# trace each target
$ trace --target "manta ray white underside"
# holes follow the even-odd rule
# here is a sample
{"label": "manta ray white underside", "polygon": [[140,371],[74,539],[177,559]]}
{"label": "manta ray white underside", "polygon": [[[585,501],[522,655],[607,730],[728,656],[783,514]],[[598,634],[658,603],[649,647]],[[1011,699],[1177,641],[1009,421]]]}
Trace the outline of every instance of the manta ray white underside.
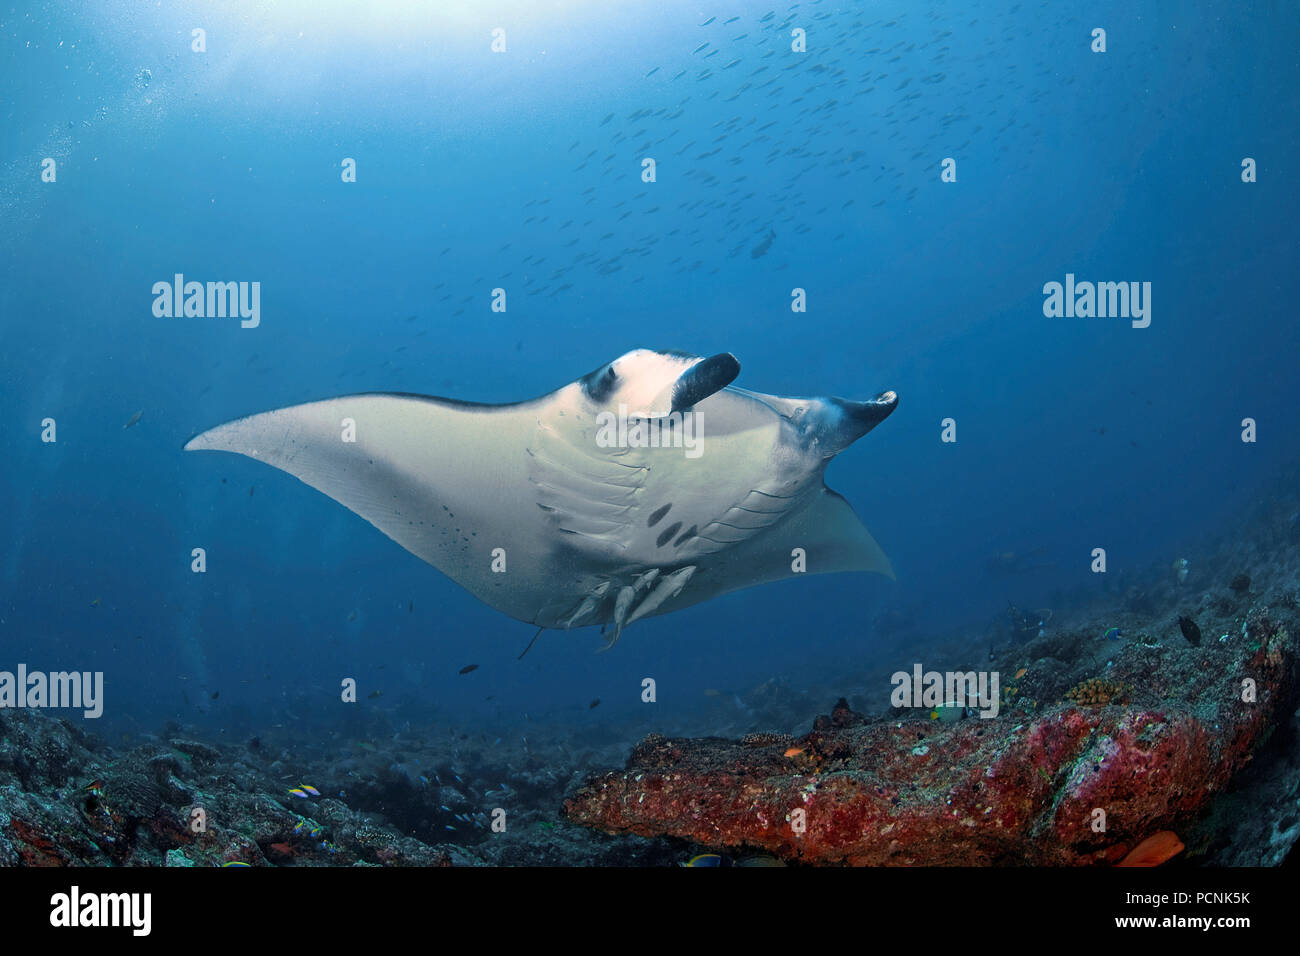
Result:
{"label": "manta ray white underside", "polygon": [[[198,434],[184,448],[236,452],[281,469],[338,501],[492,607],[519,620],[550,629],[605,624],[612,645],[625,626],[643,617],[668,613],[735,590],[795,575],[795,549],[802,549],[807,573],[870,571],[893,576],[888,560],[846,501],[823,484],[823,471],[831,458],[885,418],[897,405],[892,391],[869,402],[774,397],[732,387],[740,365],[727,353],[710,358],[641,349],[629,353],[548,395],[510,405],[481,405],[419,395],[372,393],[334,398],[252,415]],[[659,427],[655,448],[646,436]]]}

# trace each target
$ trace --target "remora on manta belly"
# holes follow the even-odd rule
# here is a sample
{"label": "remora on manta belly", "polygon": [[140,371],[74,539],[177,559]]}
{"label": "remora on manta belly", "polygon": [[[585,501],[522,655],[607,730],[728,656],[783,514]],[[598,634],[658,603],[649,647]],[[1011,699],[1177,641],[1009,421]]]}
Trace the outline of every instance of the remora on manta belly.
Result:
{"label": "remora on manta belly", "polygon": [[[894,577],[888,560],[847,502],[823,483],[828,461],[886,418],[898,404],[891,390],[867,402],[765,395],[732,386],[740,365],[729,352],[706,358],[678,352],[637,349],[546,395],[520,403],[493,405],[408,394],[370,393],[334,398],[252,415],[200,433],[184,449],[236,452],[281,469],[338,501],[490,606],[542,629],[603,625],[612,646],[628,623],[677,610],[732,591],[793,576],[792,551],[802,548],[808,573],[868,571]],[[632,440],[655,425],[658,441]]]}

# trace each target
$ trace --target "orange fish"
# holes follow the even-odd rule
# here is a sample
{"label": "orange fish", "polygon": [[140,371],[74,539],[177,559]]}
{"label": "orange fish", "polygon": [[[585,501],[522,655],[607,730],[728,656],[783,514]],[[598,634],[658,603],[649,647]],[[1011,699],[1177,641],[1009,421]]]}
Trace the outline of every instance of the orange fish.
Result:
{"label": "orange fish", "polygon": [[796,747],[792,746],[784,752],[783,756],[789,758],[804,753],[806,748]]}
{"label": "orange fish", "polygon": [[1183,844],[1174,832],[1165,830],[1157,833],[1138,844],[1117,866],[1124,867],[1152,867],[1160,865],[1178,854],[1185,848]]}
{"label": "orange fish", "polygon": [[1016,672],[1013,679],[1019,679],[1023,677],[1027,672],[1027,668],[1022,668]]}

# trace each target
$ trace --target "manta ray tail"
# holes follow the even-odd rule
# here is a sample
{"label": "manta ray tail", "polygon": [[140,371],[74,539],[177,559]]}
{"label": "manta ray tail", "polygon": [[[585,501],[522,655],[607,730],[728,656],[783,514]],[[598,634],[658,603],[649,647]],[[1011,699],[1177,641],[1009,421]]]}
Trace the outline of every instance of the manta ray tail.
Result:
{"label": "manta ray tail", "polygon": [[542,633],[546,628],[544,626],[539,628],[534,636],[516,660],[522,660],[535,643]]}

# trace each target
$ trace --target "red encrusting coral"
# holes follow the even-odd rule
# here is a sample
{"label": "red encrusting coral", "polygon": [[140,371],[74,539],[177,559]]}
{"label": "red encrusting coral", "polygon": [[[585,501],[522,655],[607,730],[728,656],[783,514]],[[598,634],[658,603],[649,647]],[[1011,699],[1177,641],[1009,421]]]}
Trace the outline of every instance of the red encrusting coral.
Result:
{"label": "red encrusting coral", "polygon": [[35,867],[60,866],[68,866],[68,861],[55,843],[41,831],[19,819],[15,818],[10,821],[10,832],[19,851],[19,858],[22,865]]}
{"label": "red encrusting coral", "polygon": [[[1034,714],[1014,713],[986,720],[869,719],[851,711],[843,700],[805,736],[751,735],[744,740],[646,738],[634,750],[625,769],[591,779],[565,802],[568,819],[609,832],[675,836],[716,848],[753,848],[805,863],[867,865],[1115,864],[1152,832],[1177,829],[1196,815],[1212,795],[1223,790],[1273,723],[1277,702],[1286,695],[1290,652],[1286,630],[1275,626],[1252,627],[1260,646],[1241,656],[1216,701],[1163,700],[1149,706],[1101,706],[1063,701]],[[1242,699],[1245,680],[1254,681],[1255,700]]]}

